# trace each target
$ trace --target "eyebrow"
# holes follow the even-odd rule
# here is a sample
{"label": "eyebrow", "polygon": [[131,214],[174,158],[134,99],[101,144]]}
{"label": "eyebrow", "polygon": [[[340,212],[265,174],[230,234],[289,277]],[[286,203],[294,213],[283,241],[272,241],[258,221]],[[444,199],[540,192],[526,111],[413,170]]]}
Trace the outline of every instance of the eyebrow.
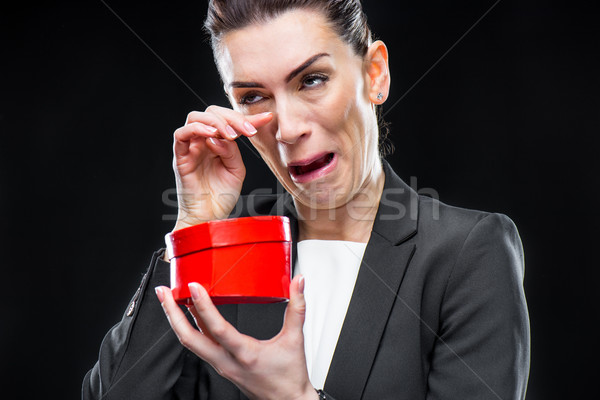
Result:
{"label": "eyebrow", "polygon": [[[285,78],[285,82],[288,83],[295,77],[319,59],[325,56],[331,56],[327,53],[321,53],[314,55],[308,59],[289,73]],[[235,88],[264,88],[263,84],[256,82],[251,82],[235,81],[230,84],[230,87]]]}

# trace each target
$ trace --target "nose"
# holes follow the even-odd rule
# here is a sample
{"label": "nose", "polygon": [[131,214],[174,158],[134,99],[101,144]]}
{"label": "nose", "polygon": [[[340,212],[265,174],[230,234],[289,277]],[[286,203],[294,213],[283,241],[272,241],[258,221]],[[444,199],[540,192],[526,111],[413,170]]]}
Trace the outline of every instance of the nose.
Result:
{"label": "nose", "polygon": [[303,109],[302,105],[296,104],[289,100],[280,100],[277,104],[275,116],[277,124],[277,128],[276,139],[280,142],[288,144],[294,144],[301,138],[309,134],[308,119]]}

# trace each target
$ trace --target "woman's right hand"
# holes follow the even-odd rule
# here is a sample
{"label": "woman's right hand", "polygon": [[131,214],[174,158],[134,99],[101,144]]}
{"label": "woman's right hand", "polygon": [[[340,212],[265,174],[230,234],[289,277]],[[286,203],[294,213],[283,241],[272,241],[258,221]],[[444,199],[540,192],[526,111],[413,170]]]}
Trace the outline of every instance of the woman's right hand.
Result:
{"label": "woman's right hand", "polygon": [[226,218],[232,211],[239,197],[246,171],[238,146],[234,140],[241,135],[252,137],[258,129],[272,120],[272,112],[253,115],[244,115],[231,109],[210,105],[204,112],[189,112],[185,125],[174,132],[174,157],[173,164],[176,180],[178,199],[178,215],[175,230],[212,220]]}

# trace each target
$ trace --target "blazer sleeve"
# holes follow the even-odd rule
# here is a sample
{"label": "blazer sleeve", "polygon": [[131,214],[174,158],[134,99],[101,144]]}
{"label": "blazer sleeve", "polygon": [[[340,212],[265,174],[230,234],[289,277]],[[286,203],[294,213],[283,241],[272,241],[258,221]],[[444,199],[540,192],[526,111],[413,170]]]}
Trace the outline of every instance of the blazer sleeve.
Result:
{"label": "blazer sleeve", "polygon": [[530,355],[529,320],[523,287],[524,265],[522,246],[516,227],[508,217],[500,214],[488,214],[475,225],[465,240],[447,283],[440,312],[440,328],[433,352],[428,384],[427,400],[457,399],[472,400],[494,399],[524,399],[528,380]]}
{"label": "blazer sleeve", "polygon": [[181,374],[187,350],[180,344],[170,326],[154,293],[154,287],[169,284],[169,264],[162,260],[163,251],[154,253],[148,271],[144,276],[138,290],[132,299],[120,322],[109,331],[101,344],[98,361],[85,377],[82,388],[82,399],[87,400],[131,399],[138,398],[148,400],[173,398],[174,387]]}

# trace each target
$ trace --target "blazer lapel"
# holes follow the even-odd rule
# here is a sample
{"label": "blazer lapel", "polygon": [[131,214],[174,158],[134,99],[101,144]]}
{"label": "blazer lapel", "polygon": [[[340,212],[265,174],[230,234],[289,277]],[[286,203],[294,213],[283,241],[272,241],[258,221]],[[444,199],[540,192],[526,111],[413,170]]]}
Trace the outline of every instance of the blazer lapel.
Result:
{"label": "blazer lapel", "polygon": [[418,214],[418,195],[409,187],[392,171],[390,166],[384,161],[386,180],[382,197],[371,236],[365,251],[355,286],[325,384],[324,390],[337,398],[348,400],[357,400],[361,398],[377,352],[381,338],[404,275],[415,249],[415,244],[404,243],[416,233]]}

